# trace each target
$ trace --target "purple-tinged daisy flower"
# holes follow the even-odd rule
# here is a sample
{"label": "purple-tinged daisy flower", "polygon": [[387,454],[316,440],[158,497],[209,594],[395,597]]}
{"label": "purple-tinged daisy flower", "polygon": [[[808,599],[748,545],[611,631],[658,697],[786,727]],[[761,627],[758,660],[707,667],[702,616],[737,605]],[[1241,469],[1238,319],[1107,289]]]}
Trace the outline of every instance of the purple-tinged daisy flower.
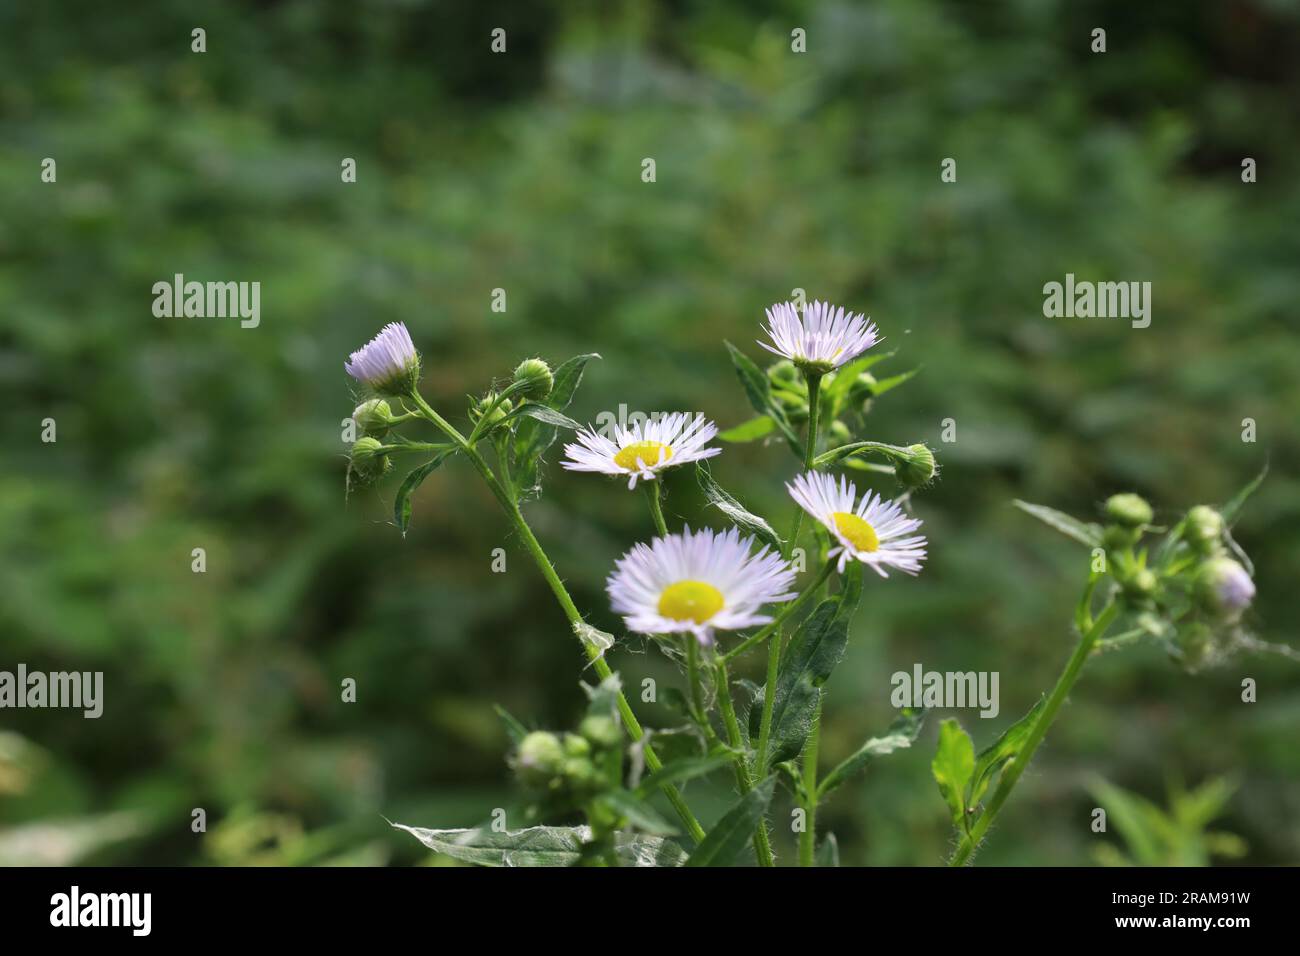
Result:
{"label": "purple-tinged daisy flower", "polygon": [[839,544],[828,553],[830,557],[838,557],[838,570],[842,573],[849,559],[856,559],[866,564],[883,577],[888,577],[885,567],[893,567],[915,576],[926,556],[926,537],[911,535],[923,524],[920,520],[907,517],[898,504],[869,491],[858,502],[855,485],[842,476],[837,484],[834,476],[810,472],[798,476],[786,487],[794,500],[828,529]]}
{"label": "purple-tinged daisy flower", "polygon": [[567,459],[561,463],[566,470],[596,472],[614,476],[629,476],[629,489],[634,489],[638,480],[652,480],[664,469],[719,455],[722,449],[704,447],[718,432],[717,426],[700,413],[693,416],[679,412],[636,422],[629,428],[617,427],[614,440],[607,438],[588,427],[576,432],[577,441],[564,446]]}
{"label": "purple-tinged daisy flower", "polygon": [[854,314],[820,300],[805,306],[803,314],[790,302],[779,303],[766,310],[768,324],[762,328],[773,343],[757,342],[766,350],[789,359],[806,370],[824,373],[839,367],[873,346],[880,340],[877,327],[861,314]]}
{"label": "purple-tinged daisy flower", "polygon": [[639,542],[618,561],[606,584],[613,609],[622,615],[629,630],[648,635],[690,633],[705,646],[712,643],[714,630],[739,630],[770,622],[772,617],[759,613],[763,605],[792,599],[795,574],[786,561],[766,546],[751,554],[754,537],[741,538],[734,528],[720,534],[706,528],[693,533],[687,526],[683,533],[654,538],[649,545]]}
{"label": "purple-tinged daisy flower", "polygon": [[363,384],[382,394],[395,395],[408,395],[418,382],[420,371],[419,358],[409,332],[403,322],[389,323],[368,343],[359,350],[353,352],[345,366],[347,373]]}

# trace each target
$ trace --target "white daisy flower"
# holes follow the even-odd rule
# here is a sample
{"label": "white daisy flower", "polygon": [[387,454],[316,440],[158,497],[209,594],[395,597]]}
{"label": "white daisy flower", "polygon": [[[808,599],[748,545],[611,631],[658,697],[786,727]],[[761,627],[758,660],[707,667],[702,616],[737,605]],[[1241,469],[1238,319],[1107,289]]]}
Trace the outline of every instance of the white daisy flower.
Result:
{"label": "white daisy flower", "polygon": [[838,486],[833,476],[810,472],[797,476],[787,487],[794,500],[828,529],[840,545],[829,552],[831,557],[838,557],[838,570],[842,573],[850,557],[863,562],[883,577],[888,577],[885,567],[893,567],[910,574],[917,574],[926,556],[926,539],[922,536],[908,536],[923,524],[920,520],[907,517],[898,504],[868,491],[855,508],[856,486],[841,475]]}
{"label": "white daisy flower", "polygon": [[409,332],[403,322],[387,324],[367,345],[352,353],[344,368],[349,375],[378,392],[396,395],[407,394],[419,379],[419,358]]}
{"label": "white daisy flower", "polygon": [[734,528],[720,534],[706,528],[693,533],[687,526],[683,533],[654,538],[649,545],[638,543],[618,561],[606,584],[613,609],[623,615],[627,629],[643,634],[658,635],[683,632],[692,634],[704,645],[712,644],[714,630],[739,630],[770,622],[772,617],[758,613],[764,604],[787,601],[797,596],[791,589],[796,575],[787,562],[765,545],[752,555],[753,535],[742,539]]}
{"label": "white daisy flower", "polygon": [[717,426],[700,414],[693,416],[681,412],[637,422],[631,429],[618,428],[614,440],[602,436],[589,427],[579,430],[576,435],[577,441],[564,446],[567,459],[561,463],[566,470],[596,472],[617,476],[630,475],[628,488],[633,490],[638,479],[653,480],[659,471],[717,455],[722,449],[704,447],[718,432]]}
{"label": "white daisy flower", "polygon": [[805,305],[802,317],[794,304],[789,302],[779,303],[766,310],[768,325],[762,328],[771,340],[772,345],[759,341],[760,346],[772,353],[783,356],[802,366],[809,366],[824,373],[839,367],[873,346],[880,340],[878,329],[869,319],[821,301]]}

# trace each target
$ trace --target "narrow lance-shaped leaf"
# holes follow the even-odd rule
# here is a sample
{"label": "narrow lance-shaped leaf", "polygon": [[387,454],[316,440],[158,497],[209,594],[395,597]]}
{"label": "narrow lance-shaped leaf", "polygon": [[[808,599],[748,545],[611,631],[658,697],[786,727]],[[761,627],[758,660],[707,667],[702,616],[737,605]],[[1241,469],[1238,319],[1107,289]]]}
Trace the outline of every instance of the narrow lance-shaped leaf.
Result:
{"label": "narrow lance-shaped leaf", "polygon": [[548,405],[534,402],[526,402],[513,409],[503,420],[507,421],[522,416],[526,416],[549,425],[575,430],[581,427],[579,423]]}
{"label": "narrow lance-shaped leaf", "polygon": [[885,734],[868,740],[853,754],[844,760],[827,775],[818,786],[819,797],[828,794],[867,766],[873,758],[886,755],[912,746],[921,731],[925,717],[925,710],[908,708],[893,721]]}
{"label": "narrow lance-shaped leaf", "polygon": [[847,621],[839,615],[840,602],[837,597],[821,603],[793,635],[780,663],[773,703],[769,764],[774,765],[800,753],[809,732],[822,686],[842,658],[847,642]]}
{"label": "narrow lance-shaped leaf", "polygon": [[697,480],[708,504],[719,509],[734,524],[744,532],[755,535],[758,539],[775,550],[780,551],[782,546],[781,539],[767,521],[747,510],[713,479],[706,461],[700,460],[697,464]]}
{"label": "narrow lance-shaped leaf", "polygon": [[1046,506],[1033,504],[1016,499],[1012,504],[1065,535],[1090,547],[1094,548],[1102,546],[1102,528],[1096,524],[1082,522],[1064,513]]}
{"label": "narrow lance-shaped leaf", "polygon": [[752,408],[761,415],[768,415],[785,438],[796,455],[802,456],[803,452],[798,437],[790,424],[785,412],[772,396],[770,382],[767,376],[751,359],[729,342],[725,345]]}
{"label": "narrow lance-shaped leaf", "polygon": [[428,462],[414,469],[406,476],[398,490],[394,502],[394,521],[404,538],[409,528],[412,514],[411,497],[428,475],[438,468],[444,460],[454,454],[456,449],[452,448],[441,452]]}
{"label": "narrow lance-shaped leaf", "polygon": [[828,832],[825,838],[816,851],[814,863],[818,867],[840,867],[838,843],[834,834]]}
{"label": "narrow lance-shaped leaf", "polygon": [[753,418],[739,425],[721,432],[717,436],[720,440],[732,443],[745,443],[754,441],[771,433],[775,427],[775,422],[767,413]]}
{"label": "narrow lance-shaped leaf", "polygon": [[1242,507],[1249,498],[1261,485],[1268,472],[1268,467],[1266,464],[1258,475],[1244,487],[1228,502],[1219,510],[1225,522],[1231,523],[1240,511]]}
{"label": "narrow lance-shaped leaf", "polygon": [[950,718],[941,723],[937,750],[932,762],[932,773],[943,797],[948,806],[954,825],[962,829],[966,829],[966,806],[965,797],[974,772],[975,760],[973,742],[957,721]]}
{"label": "narrow lance-shaped leaf", "polygon": [[687,866],[730,866],[736,863],[748,844],[756,827],[765,814],[774,792],[775,776],[769,776],[744,795],[715,825],[690,855]]}
{"label": "narrow lance-shaped leaf", "polygon": [[687,780],[702,776],[731,765],[735,762],[728,753],[714,756],[681,758],[664,764],[661,769],[644,779],[634,792],[643,799],[653,795],[660,787],[670,784],[677,784]]}
{"label": "narrow lance-shaped leaf", "polygon": [[508,735],[513,744],[518,745],[528,734],[528,729],[502,706],[494,703],[494,709],[505,726]]}
{"label": "narrow lance-shaped leaf", "polygon": [[618,814],[626,818],[629,824],[639,831],[658,836],[673,836],[679,832],[639,795],[625,790],[615,790],[603,794],[599,799]]}

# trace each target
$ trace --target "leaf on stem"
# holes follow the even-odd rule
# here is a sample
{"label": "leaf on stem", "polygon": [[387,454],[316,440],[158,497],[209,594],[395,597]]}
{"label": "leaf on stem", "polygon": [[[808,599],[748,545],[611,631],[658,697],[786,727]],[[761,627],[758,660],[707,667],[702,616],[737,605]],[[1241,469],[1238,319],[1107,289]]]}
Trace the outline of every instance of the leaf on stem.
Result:
{"label": "leaf on stem", "polygon": [[643,780],[634,792],[641,798],[645,799],[654,794],[660,787],[681,782],[711,773],[716,770],[731,766],[734,762],[734,757],[729,753],[721,753],[714,756],[681,758],[664,764],[661,769]]}
{"label": "leaf on stem", "polygon": [[508,735],[513,744],[518,745],[529,733],[528,729],[502,706],[498,704],[493,704],[495,711],[504,724]]}
{"label": "leaf on stem", "polygon": [[756,827],[762,819],[773,796],[775,780],[774,776],[769,776],[740,798],[715,825],[690,855],[687,866],[730,866],[736,863],[748,844]]}
{"label": "leaf on stem", "polygon": [[404,538],[410,525],[412,513],[411,496],[428,476],[456,451],[454,447],[440,452],[428,462],[414,469],[406,476],[398,490],[394,502],[394,520]]}
{"label": "leaf on stem", "polygon": [[796,756],[802,749],[809,733],[823,685],[843,656],[847,642],[847,620],[840,613],[840,598],[832,598],[821,603],[796,631],[785,651],[780,664],[773,703],[768,765],[773,765]]}
{"label": "leaf on stem", "polygon": [[[498,832],[483,828],[461,829],[424,829],[393,823],[393,827],[410,833],[431,850],[461,861],[486,866],[568,866],[577,863],[581,857],[583,845],[591,840],[591,830],[588,826],[565,827],[538,826],[514,831]],[[634,866],[679,866],[685,861],[686,855],[679,845],[662,837],[619,832],[616,837],[616,852],[621,862]]]}
{"label": "leaf on stem", "polygon": [[754,441],[771,433],[775,427],[775,422],[767,413],[753,418],[741,424],[721,432],[717,436],[720,440],[733,443],[746,443]]}
{"label": "leaf on stem", "polygon": [[823,779],[818,788],[819,798],[835,789],[864,768],[876,757],[887,755],[901,749],[909,748],[916,740],[922,728],[926,713],[923,708],[906,708],[901,715],[894,720],[884,735],[868,739],[857,751],[838,765]]}
{"label": "leaf on stem", "polygon": [[767,376],[751,359],[729,342],[725,342],[729,355],[751,406],[757,413],[770,417],[776,428],[780,430],[792,450],[802,460],[803,448],[784,410],[772,396],[770,382]]}
{"label": "leaf on stem", "polygon": [[717,508],[734,524],[744,532],[755,535],[758,539],[776,551],[782,550],[782,541],[775,531],[765,519],[750,512],[745,508],[713,479],[707,463],[702,460],[697,462],[696,471],[698,484],[704,494],[707,504]]}
{"label": "leaf on stem", "polygon": [[625,817],[630,825],[641,832],[657,836],[672,836],[678,834],[676,828],[645,802],[644,798],[635,793],[623,789],[610,791],[602,795],[599,799],[618,815]]}
{"label": "leaf on stem", "polygon": [[1259,488],[1268,472],[1268,467],[1266,464],[1258,475],[1244,487],[1228,502],[1219,510],[1224,522],[1229,523],[1234,519],[1250,496]]}
{"label": "leaf on stem", "polygon": [[949,718],[941,723],[937,750],[931,766],[933,775],[950,812],[954,825],[964,831],[966,827],[966,794],[974,772],[975,760],[973,742],[957,720]]}
{"label": "leaf on stem", "polygon": [[839,851],[837,839],[833,833],[828,832],[825,838],[816,851],[815,858],[815,867],[840,867]]}
{"label": "leaf on stem", "polygon": [[1017,499],[1012,504],[1065,535],[1091,548],[1102,547],[1102,528],[1094,523],[1084,523],[1064,513],[1046,506],[1033,504]]}
{"label": "leaf on stem", "polygon": [[996,776],[1021,752],[1046,701],[1045,697],[1040,699],[1026,715],[1006,729],[993,744],[981,752],[976,759],[968,803],[968,807],[976,807]]}

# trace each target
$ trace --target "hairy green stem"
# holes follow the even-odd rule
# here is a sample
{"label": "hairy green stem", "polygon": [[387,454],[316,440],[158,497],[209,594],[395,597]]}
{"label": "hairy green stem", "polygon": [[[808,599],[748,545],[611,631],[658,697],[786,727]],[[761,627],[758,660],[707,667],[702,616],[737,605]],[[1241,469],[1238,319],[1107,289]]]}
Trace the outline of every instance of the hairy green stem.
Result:
{"label": "hairy green stem", "polygon": [[816,816],[818,801],[817,775],[820,725],[822,713],[823,692],[819,690],[812,721],[803,756],[803,775],[802,786],[805,796],[805,809],[804,830],[800,833],[799,844],[799,866],[811,868],[814,864],[816,827]]}
{"label": "hairy green stem", "polygon": [[[764,696],[753,779],[762,780],[767,776],[769,758],[770,736],[774,709],[775,693],[781,649],[781,635],[777,631],[769,641],[767,667],[764,688]],[[756,846],[759,840],[768,841],[767,819],[765,814],[757,824],[755,835]]]}
{"label": "hairy green stem", "polygon": [[[499,501],[571,624],[578,625],[585,622],[564,585],[521,512],[517,503],[504,490],[482,457],[455,428],[426,403],[416,390],[412,390],[411,396],[426,418],[451,438],[467,456]],[[704,837],[703,829],[674,785],[664,783],[662,790],[694,841],[698,844]],[[617,695],[617,708],[632,740],[640,742],[646,735],[621,689]],[[582,641],[582,645],[597,674],[603,681],[612,676],[612,671],[604,659],[602,651],[590,642]],[[646,766],[652,774],[662,768],[662,762],[650,744],[646,742],[643,749]]]}
{"label": "hairy green stem", "polygon": [[[742,795],[748,793],[753,787],[754,782],[745,753],[745,748],[731,697],[729,679],[725,663],[719,656],[716,660],[716,690],[729,743],[735,753],[735,770],[737,783]],[[755,851],[760,866],[771,867],[774,862],[766,828],[760,825],[755,831],[754,838]]]}
{"label": "hairy green stem", "polygon": [[968,862],[1009,796],[1053,722],[1060,708],[1076,682],[1083,667],[1097,642],[1113,622],[1119,611],[1118,605],[1111,602],[1101,613],[1082,636],[1033,726],[1024,746],[1003,771],[996,789],[985,810],[962,840],[950,861],[950,866],[959,866]]}
{"label": "hairy green stem", "polygon": [[668,532],[661,504],[661,486],[659,480],[643,481],[652,517],[657,533],[661,536],[667,536]]}

